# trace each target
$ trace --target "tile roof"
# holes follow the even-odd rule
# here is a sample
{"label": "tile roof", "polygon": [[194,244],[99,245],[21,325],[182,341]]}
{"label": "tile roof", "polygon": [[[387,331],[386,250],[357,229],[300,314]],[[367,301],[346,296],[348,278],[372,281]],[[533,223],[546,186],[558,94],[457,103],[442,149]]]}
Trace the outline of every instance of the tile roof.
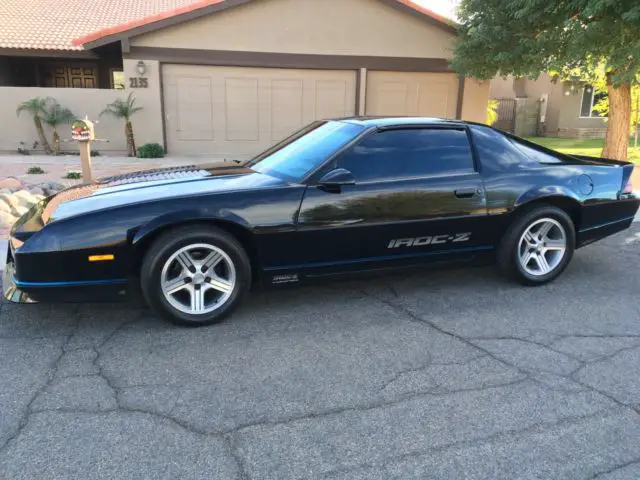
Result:
{"label": "tile roof", "polygon": [[[226,0],[93,0],[89,2],[85,0],[0,0],[0,48],[47,50],[84,50],[83,45],[97,39],[119,33],[144,25],[219,3]],[[395,0],[409,7],[440,22],[451,25],[455,23],[409,0]]]}
{"label": "tile roof", "polygon": [[73,39],[110,27],[116,26],[155,15],[161,12],[170,11],[195,3],[200,3],[200,0],[32,0],[0,0],[0,48],[56,50],[83,50],[82,45],[73,45]]}

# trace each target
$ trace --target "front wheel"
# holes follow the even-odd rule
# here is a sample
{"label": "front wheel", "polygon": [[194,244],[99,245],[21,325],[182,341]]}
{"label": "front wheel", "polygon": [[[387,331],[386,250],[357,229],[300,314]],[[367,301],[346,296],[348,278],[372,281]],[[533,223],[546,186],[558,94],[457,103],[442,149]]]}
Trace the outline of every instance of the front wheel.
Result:
{"label": "front wheel", "polygon": [[541,285],[551,281],[561,274],[571,260],[574,251],[575,241],[575,228],[573,222],[566,212],[556,207],[548,206],[540,206],[531,210],[515,221],[503,238],[498,250],[498,263],[502,270],[509,276],[526,285]]}
{"label": "front wheel", "polygon": [[145,256],[141,271],[141,286],[146,299],[154,311],[176,324],[192,326],[201,326],[219,322],[236,308],[249,288],[251,281],[251,270],[249,260],[240,243],[232,236],[225,231],[212,227],[194,226],[171,230],[157,239]]}

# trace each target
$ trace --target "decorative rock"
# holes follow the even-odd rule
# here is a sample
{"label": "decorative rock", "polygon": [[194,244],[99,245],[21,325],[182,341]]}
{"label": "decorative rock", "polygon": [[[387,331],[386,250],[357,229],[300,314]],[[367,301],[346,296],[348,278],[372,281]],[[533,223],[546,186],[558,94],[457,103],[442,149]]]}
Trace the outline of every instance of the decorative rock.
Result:
{"label": "decorative rock", "polygon": [[15,207],[19,205],[20,205],[19,199],[14,195],[12,194],[0,194],[0,202],[3,202],[11,207]]}
{"label": "decorative rock", "polygon": [[58,192],[63,190],[66,188],[63,184],[56,182],[53,181],[48,183],[48,189],[53,192]]}
{"label": "decorative rock", "polygon": [[10,189],[6,188],[2,188],[1,190],[0,188],[0,194],[10,194],[14,192]]}
{"label": "decorative rock", "polygon": [[17,198],[20,206],[28,207],[38,202],[37,201],[36,198],[30,193],[26,190],[21,190],[13,194]]}
{"label": "decorative rock", "polygon": [[0,201],[0,213],[6,213],[10,214],[12,209],[11,208],[7,203]]}
{"label": "decorative rock", "polygon": [[23,183],[19,180],[13,177],[10,177],[0,180],[0,189],[21,190],[19,189],[25,188],[24,187]]}
{"label": "decorative rock", "polygon": [[19,218],[20,217],[29,211],[29,208],[28,208],[24,206],[18,206],[13,209],[14,214]]}
{"label": "decorative rock", "polygon": [[44,193],[43,189],[38,187],[33,187],[29,189],[29,192],[33,195],[43,195]]}
{"label": "decorative rock", "polygon": [[8,213],[0,211],[0,228],[2,229],[11,227],[15,222],[17,219],[12,215]]}

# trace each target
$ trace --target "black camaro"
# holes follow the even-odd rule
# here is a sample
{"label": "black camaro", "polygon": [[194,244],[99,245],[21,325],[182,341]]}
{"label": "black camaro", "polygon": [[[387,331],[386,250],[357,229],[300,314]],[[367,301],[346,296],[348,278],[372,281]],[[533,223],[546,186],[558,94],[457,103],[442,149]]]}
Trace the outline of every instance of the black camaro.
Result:
{"label": "black camaro", "polygon": [[629,227],[639,207],[640,200],[631,190],[632,164],[613,160],[563,155],[480,124],[428,118],[357,118],[314,122],[245,164],[214,168],[194,167],[169,168],[113,177],[70,188],[35,205],[12,229],[3,284],[6,299],[21,302],[87,299],[112,293],[122,295],[139,284],[148,303],[156,312],[177,323],[195,325],[214,323],[232,311],[256,281],[268,285],[296,284],[315,278],[424,264],[494,258],[505,273],[527,285],[539,285],[552,280],[564,270],[576,249]]}

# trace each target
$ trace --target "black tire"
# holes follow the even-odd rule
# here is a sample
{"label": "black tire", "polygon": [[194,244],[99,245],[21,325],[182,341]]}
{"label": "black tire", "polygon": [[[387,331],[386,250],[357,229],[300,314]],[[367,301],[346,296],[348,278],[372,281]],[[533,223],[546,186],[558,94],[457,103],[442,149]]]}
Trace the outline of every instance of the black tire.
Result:
{"label": "black tire", "polygon": [[[217,227],[202,225],[194,225],[176,228],[166,232],[156,239],[144,256],[140,277],[143,294],[150,307],[159,315],[175,324],[183,326],[203,326],[218,323],[233,312],[241,302],[250,288],[251,282],[251,268],[250,261],[244,249],[237,239],[227,232]],[[227,300],[218,308],[209,313],[191,314],[179,310],[169,303],[162,291],[161,278],[163,267],[173,254],[182,248],[190,245],[204,243],[217,247],[226,253],[233,263],[235,270],[235,284]]]}
{"label": "black tire", "polygon": [[[506,276],[528,286],[536,286],[546,284],[559,276],[571,261],[575,247],[575,227],[573,221],[563,209],[549,205],[541,204],[529,208],[517,217],[510,226],[500,242],[497,253],[497,259],[499,267]],[[520,240],[527,228],[543,218],[549,218],[558,222],[564,229],[566,237],[566,249],[564,255],[556,267],[546,274],[542,275],[533,275],[526,271],[519,259],[519,251]]]}

